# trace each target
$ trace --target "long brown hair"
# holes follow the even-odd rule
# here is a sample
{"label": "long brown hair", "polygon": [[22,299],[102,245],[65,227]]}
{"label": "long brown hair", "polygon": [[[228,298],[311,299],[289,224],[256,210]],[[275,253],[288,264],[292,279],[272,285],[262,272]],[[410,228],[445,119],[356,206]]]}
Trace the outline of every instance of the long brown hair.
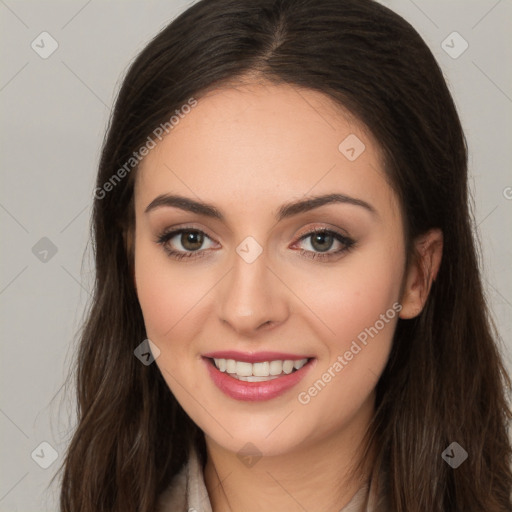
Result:
{"label": "long brown hair", "polygon": [[[130,241],[134,226],[133,187],[137,166],[125,166],[153,132],[193,96],[199,101],[205,92],[246,75],[320,91],[346,108],[368,127],[382,148],[388,178],[400,200],[410,258],[413,239],[431,228],[440,228],[444,235],[443,261],[422,313],[412,320],[399,320],[389,361],[378,383],[375,415],[365,438],[376,448],[375,466],[388,468],[390,505],[398,512],[511,511],[511,448],[507,430],[512,416],[508,401],[511,385],[498,350],[499,337],[492,323],[483,294],[468,197],[466,144],[459,117],[439,66],[421,37],[404,19],[373,0],[203,0],[194,4],[165,28],[143,49],[128,71],[117,98],[102,151],[95,193],[92,228],[96,275],[94,292],[84,325],[79,334],[80,345],[72,375],[76,376],[78,423],[62,465],[61,512],[154,512],[157,498],[186,460],[189,441],[204,453],[203,434],[188,417],[170,391],[157,366],[140,364],[133,351],[147,336],[133,280],[133,246]],[[454,470],[440,455],[454,441],[468,452],[468,459]]]}

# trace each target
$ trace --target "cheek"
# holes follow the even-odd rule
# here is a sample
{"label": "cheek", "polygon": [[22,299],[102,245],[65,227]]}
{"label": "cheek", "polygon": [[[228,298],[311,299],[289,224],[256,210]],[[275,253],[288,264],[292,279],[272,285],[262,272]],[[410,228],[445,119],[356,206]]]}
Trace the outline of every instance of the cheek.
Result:
{"label": "cheek", "polygon": [[162,261],[153,251],[149,250],[144,243],[137,243],[135,254],[135,275],[138,299],[142,310],[145,322],[147,333],[149,337],[159,338],[161,334],[172,327],[173,323],[173,317],[176,313],[177,295],[177,290],[175,286],[168,286],[167,277],[163,269]]}
{"label": "cheek", "polygon": [[[320,274],[310,275],[300,293],[308,293],[308,305],[322,321],[323,343],[326,357],[319,359],[315,373],[301,387],[300,403],[320,412],[333,420],[356,410],[372,391],[385,366],[391,349],[394,331],[398,320],[400,287],[405,260],[399,243],[395,247],[379,244],[378,249],[374,248],[362,251],[355,257],[346,259],[337,272],[330,272],[327,280],[324,275],[323,286],[318,286],[321,278]],[[337,403],[343,404],[343,410],[332,406]]]}
{"label": "cheek", "polygon": [[207,291],[208,283],[203,276],[195,276],[191,267],[185,271],[178,265],[169,259],[161,248],[152,246],[150,241],[141,240],[137,243],[135,253],[135,274],[138,298],[142,311],[148,336],[157,343],[165,340],[166,344],[172,341],[178,331],[183,335],[182,331],[188,324],[187,320],[199,312],[201,298]]}
{"label": "cheek", "polygon": [[[335,271],[319,265],[297,279],[297,293],[323,324],[330,349],[338,351],[367,328],[372,326],[399,300],[401,283],[405,261],[400,244],[394,246],[377,241],[360,251],[347,254]],[[391,328],[387,322],[382,330],[389,334]],[[395,316],[395,311],[391,310],[386,318]]]}
{"label": "cheek", "polygon": [[164,251],[158,247],[152,246],[150,241],[141,240],[136,247],[135,256],[135,273],[138,297],[142,312],[147,336],[161,350],[156,363],[169,387],[179,402],[189,410],[195,403],[190,396],[201,396],[199,385],[194,376],[196,362],[194,357],[190,357],[190,351],[195,349],[193,345],[183,340],[194,340],[203,323],[199,317],[204,314],[201,301],[208,289],[208,283],[204,281],[205,276],[194,276],[192,270],[185,271],[177,264],[169,260]]}

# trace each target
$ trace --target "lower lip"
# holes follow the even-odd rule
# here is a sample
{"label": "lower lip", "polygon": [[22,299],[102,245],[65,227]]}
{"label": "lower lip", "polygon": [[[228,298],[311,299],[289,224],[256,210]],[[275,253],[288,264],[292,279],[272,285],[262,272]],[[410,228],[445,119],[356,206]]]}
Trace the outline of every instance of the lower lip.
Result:
{"label": "lower lip", "polygon": [[236,379],[221,371],[207,358],[203,358],[212,379],[216,386],[227,395],[233,399],[245,401],[261,401],[273,399],[283,394],[295,386],[306,374],[316,359],[311,359],[300,369],[287,375],[267,381],[261,382],[247,382]]}

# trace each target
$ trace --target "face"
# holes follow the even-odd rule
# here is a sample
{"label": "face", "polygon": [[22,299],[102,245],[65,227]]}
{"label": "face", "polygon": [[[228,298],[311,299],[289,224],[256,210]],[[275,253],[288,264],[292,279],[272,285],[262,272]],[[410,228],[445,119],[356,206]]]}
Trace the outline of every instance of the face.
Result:
{"label": "face", "polygon": [[161,350],[156,362],[173,394],[196,424],[217,444],[235,453],[249,441],[263,454],[276,455],[307,447],[338,432],[347,431],[372,410],[375,386],[389,356],[400,306],[405,260],[404,237],[398,200],[384,176],[378,146],[364,128],[321,93],[285,85],[252,84],[218,90],[205,96],[144,159],[138,172],[135,189],[135,280],[148,338]]}

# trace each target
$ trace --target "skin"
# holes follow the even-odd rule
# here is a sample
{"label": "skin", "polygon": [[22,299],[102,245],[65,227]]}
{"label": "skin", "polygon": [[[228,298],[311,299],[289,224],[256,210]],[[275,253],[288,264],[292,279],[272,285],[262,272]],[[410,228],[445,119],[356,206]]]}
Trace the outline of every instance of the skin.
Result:
{"label": "skin", "polygon": [[[353,496],[362,483],[346,476],[374,410],[375,386],[387,362],[398,315],[389,321],[325,388],[303,406],[297,395],[312,386],[361,333],[397,302],[402,304],[401,318],[410,318],[420,313],[441,259],[442,235],[435,229],[416,241],[421,257],[406,268],[403,222],[397,198],[384,175],[378,144],[359,122],[321,93],[285,85],[251,83],[216,90],[199,99],[198,104],[149,154],[140,165],[135,188],[135,281],[148,336],[162,352],[155,361],[174,395],[192,419],[205,433],[208,453],[205,480],[214,512],[276,510],[339,511]],[[232,349],[244,352],[275,351],[315,356],[316,361],[304,380],[283,395],[263,402],[242,402],[226,396],[212,383],[200,355],[207,352]],[[164,229],[173,227],[204,230],[203,257],[175,260],[155,240]],[[277,209],[287,202],[330,193],[344,194],[368,202],[376,212],[351,204],[329,204],[276,222]],[[356,240],[353,248],[324,261],[309,258],[298,250],[321,253],[311,238],[299,239],[316,226],[332,230]],[[215,205],[225,217],[224,221],[166,206],[144,211],[159,194],[178,194]],[[349,134],[355,134],[366,146],[356,161],[349,161],[337,148]],[[264,250],[250,265],[235,250],[248,235],[254,238]],[[256,464],[248,468],[236,454],[249,441],[263,454]],[[179,234],[166,244],[177,251],[186,252]],[[344,245],[334,240],[326,252],[333,254]]]}

